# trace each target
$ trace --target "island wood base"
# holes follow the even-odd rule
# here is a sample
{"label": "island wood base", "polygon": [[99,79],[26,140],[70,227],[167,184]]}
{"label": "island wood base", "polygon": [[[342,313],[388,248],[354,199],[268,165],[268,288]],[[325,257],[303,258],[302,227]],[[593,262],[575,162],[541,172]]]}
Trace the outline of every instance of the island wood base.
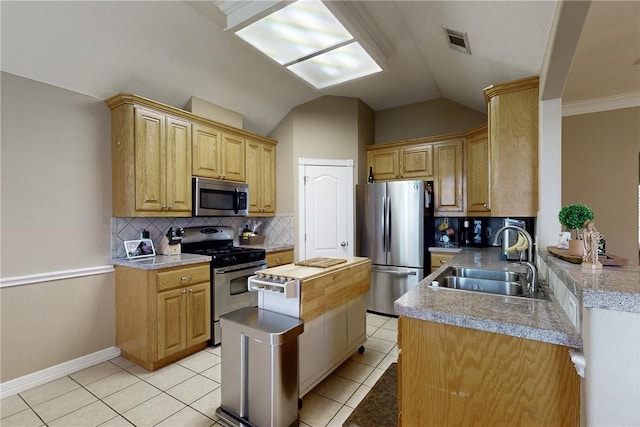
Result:
{"label": "island wood base", "polygon": [[580,384],[566,347],[466,328],[436,323],[404,317],[399,317],[398,344],[401,350],[399,357],[399,427],[427,426],[512,425],[523,426],[580,426]]}

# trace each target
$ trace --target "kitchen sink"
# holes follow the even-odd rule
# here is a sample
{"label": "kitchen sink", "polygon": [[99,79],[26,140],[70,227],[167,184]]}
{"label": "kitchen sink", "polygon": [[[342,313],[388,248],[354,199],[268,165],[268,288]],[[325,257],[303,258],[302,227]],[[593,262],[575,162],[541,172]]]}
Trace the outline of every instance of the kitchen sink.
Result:
{"label": "kitchen sink", "polygon": [[442,273],[432,281],[431,286],[446,289],[462,291],[466,291],[489,294],[514,297],[529,298],[541,300],[550,300],[545,291],[541,287],[539,292],[531,294],[526,284],[526,274],[512,271],[480,269],[460,267],[449,267]]}
{"label": "kitchen sink", "polygon": [[495,281],[514,282],[519,282],[522,278],[521,273],[517,272],[492,270],[471,268],[459,267],[452,267],[449,274],[453,276],[476,279],[483,279]]}

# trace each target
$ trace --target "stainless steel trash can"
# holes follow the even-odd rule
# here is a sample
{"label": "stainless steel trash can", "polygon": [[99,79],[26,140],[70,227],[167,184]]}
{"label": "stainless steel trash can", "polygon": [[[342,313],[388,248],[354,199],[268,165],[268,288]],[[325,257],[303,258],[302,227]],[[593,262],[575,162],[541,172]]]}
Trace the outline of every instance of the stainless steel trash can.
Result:
{"label": "stainless steel trash can", "polygon": [[225,424],[233,426],[284,427],[299,426],[298,405],[299,378],[298,373],[298,337],[303,331],[303,320],[262,309],[252,307],[237,310],[220,316],[220,323],[222,332],[221,365],[222,386],[221,395],[221,405],[215,412]]}

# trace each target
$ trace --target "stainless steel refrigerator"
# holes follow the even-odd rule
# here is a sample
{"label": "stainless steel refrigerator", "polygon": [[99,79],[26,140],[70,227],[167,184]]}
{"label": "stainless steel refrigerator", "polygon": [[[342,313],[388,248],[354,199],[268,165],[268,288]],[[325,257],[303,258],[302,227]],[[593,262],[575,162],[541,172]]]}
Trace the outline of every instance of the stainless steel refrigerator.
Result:
{"label": "stainless steel refrigerator", "polygon": [[356,190],[357,209],[356,214],[356,255],[370,258],[372,262],[371,285],[367,297],[367,310],[396,316],[393,306],[394,301],[416,285],[424,276],[424,217],[425,197],[423,180],[414,181],[398,181],[357,185]]}

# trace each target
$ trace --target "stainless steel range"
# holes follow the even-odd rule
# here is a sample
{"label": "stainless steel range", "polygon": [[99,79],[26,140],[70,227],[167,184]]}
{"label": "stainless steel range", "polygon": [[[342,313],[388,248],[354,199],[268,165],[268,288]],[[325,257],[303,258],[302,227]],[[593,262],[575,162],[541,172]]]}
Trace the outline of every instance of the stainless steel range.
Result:
{"label": "stainless steel range", "polygon": [[221,331],[219,321],[220,315],[245,307],[253,307],[258,305],[258,294],[249,290],[248,285],[248,279],[258,271],[266,268],[265,253],[264,249],[242,248],[233,245],[234,231],[231,227],[221,226],[187,227],[182,242],[182,252],[212,256],[211,269],[212,345],[218,345],[221,341]]}

